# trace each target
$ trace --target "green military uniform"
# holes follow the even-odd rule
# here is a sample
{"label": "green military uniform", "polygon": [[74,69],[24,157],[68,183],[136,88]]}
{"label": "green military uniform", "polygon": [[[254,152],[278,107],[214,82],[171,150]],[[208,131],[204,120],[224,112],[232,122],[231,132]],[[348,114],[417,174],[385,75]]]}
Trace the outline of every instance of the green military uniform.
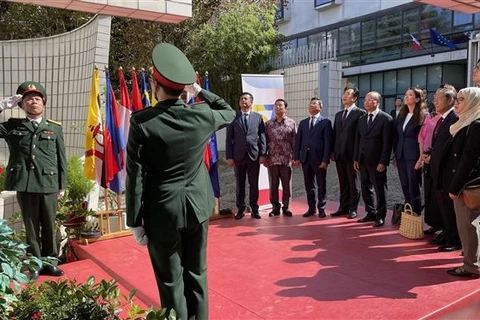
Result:
{"label": "green military uniform", "polygon": [[[135,113],[131,117],[129,137],[127,147],[127,174],[126,189],[127,223],[130,227],[144,226],[149,241],[148,248],[160,293],[162,307],[175,310],[181,320],[194,316],[198,319],[208,319],[208,295],[206,279],[206,249],[209,217],[214,207],[214,197],[209,176],[203,161],[205,147],[213,132],[233,121],[236,113],[224,100],[212,93],[202,90],[199,95],[204,102],[192,106],[186,105],[181,99],[159,101],[154,108],[148,108]],[[196,74],[183,53],[171,45],[161,44],[155,48],[152,59],[156,70],[171,81],[186,84],[195,82]],[[174,66],[178,70],[168,77],[167,66]],[[157,82],[163,84],[161,77],[156,78]],[[186,74],[185,80],[179,79]]]}
{"label": "green military uniform", "polygon": [[[58,257],[58,249],[56,243],[56,233],[54,224],[57,207],[57,194],[60,189],[66,189],[66,159],[62,128],[59,123],[42,118],[41,122],[35,122],[25,118],[20,119],[12,118],[0,124],[0,137],[6,140],[10,152],[8,164],[6,169],[7,173],[5,185],[6,190],[17,191],[17,198],[21,209],[26,231],[27,242],[29,246],[28,251],[37,257]],[[36,82],[27,82],[20,85],[17,93],[24,95],[31,91],[39,92],[46,102],[46,94],[44,88]]]}

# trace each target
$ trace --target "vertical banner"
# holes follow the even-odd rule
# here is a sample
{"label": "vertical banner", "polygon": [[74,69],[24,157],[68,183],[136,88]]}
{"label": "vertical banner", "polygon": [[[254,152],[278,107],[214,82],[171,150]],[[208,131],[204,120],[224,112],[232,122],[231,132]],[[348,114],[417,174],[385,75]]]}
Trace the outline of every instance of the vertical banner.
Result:
{"label": "vertical banner", "polygon": [[[284,88],[283,75],[268,75],[242,74],[242,88],[243,92],[248,92],[252,94],[254,98],[252,110],[258,113],[262,114],[264,122],[276,116],[273,110],[275,99],[284,98]],[[259,200],[258,202],[260,206],[269,204],[269,187],[268,170],[262,165],[260,166],[259,185]]]}

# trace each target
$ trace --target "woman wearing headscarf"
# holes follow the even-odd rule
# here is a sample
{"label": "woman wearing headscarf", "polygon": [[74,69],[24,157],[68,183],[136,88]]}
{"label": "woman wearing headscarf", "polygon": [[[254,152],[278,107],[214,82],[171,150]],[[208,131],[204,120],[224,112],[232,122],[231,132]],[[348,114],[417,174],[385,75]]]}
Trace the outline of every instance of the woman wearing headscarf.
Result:
{"label": "woman wearing headscarf", "polygon": [[471,223],[480,215],[480,210],[471,210],[465,206],[462,191],[466,183],[475,178],[480,176],[480,88],[469,87],[459,91],[455,105],[455,112],[459,115],[459,120],[450,127],[451,138],[442,159],[442,164],[444,164],[444,168],[442,177],[444,186],[448,186],[449,197],[453,199],[458,230],[462,244],[464,254],[462,266],[446,271],[451,275],[468,278],[479,278],[480,274],[480,268],[478,264],[478,245],[479,243],[476,228]]}

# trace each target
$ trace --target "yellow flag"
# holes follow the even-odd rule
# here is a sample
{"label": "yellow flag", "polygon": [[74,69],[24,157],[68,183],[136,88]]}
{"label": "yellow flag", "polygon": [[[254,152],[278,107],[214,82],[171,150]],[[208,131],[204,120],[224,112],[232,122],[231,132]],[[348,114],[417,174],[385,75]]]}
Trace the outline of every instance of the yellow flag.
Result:
{"label": "yellow flag", "polygon": [[88,116],[86,126],[86,149],[85,153],[84,176],[88,179],[96,181],[100,184],[102,175],[102,168],[104,152],[103,133],[102,116],[100,108],[99,89],[99,76],[98,69],[95,68],[93,75],[89,104]]}

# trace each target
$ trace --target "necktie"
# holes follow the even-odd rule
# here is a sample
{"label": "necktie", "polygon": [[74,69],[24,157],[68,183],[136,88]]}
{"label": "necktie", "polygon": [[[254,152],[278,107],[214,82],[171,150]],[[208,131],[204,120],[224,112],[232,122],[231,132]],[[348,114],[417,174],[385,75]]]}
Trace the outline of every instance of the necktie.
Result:
{"label": "necktie", "polygon": [[348,111],[349,110],[345,109],[342,117],[342,125],[345,121],[347,116]]}
{"label": "necktie", "polygon": [[432,136],[436,137],[439,131],[444,120],[444,118],[442,117],[437,121],[434,131],[434,135]]}
{"label": "necktie", "polygon": [[38,128],[38,122],[33,120],[31,122],[33,127],[36,129]]}
{"label": "necktie", "polygon": [[244,113],[243,117],[243,121],[245,132],[249,131],[248,130],[248,118],[247,120],[248,113]]}
{"label": "necktie", "polygon": [[373,120],[373,113],[372,115],[370,112],[368,121],[367,126],[367,128],[370,128],[371,124],[372,126]]}
{"label": "necktie", "polygon": [[311,116],[310,124],[309,129],[311,132],[314,126],[315,117],[313,116]]}

